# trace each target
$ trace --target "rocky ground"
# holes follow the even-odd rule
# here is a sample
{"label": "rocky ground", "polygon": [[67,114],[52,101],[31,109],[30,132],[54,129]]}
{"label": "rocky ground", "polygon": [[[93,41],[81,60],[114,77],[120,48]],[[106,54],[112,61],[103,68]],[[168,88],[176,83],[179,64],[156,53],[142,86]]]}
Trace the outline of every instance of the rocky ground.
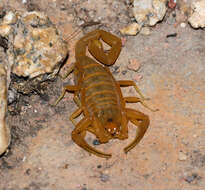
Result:
{"label": "rocky ground", "polygon": [[[133,125],[129,123],[129,139],[124,141],[114,140],[104,145],[98,145],[97,148],[112,154],[112,158],[107,160],[89,154],[74,144],[71,138],[71,133],[74,127],[68,116],[77,108],[72,99],[73,95],[68,93],[60,103],[54,107],[52,105],[60,94],[63,86],[74,81],[71,74],[65,81],[59,77],[41,86],[40,93],[34,93],[27,96],[20,94],[15,96],[19,98],[10,106],[7,119],[11,129],[12,139],[9,149],[0,159],[0,190],[68,190],[123,189],[168,190],[203,190],[205,186],[205,111],[204,107],[205,103],[205,61],[205,37],[203,29],[193,29],[186,21],[186,15],[183,15],[180,9],[168,10],[163,21],[150,29],[150,35],[139,34],[135,36],[122,36],[118,30],[134,22],[129,1],[121,1],[101,0],[97,2],[93,0],[79,0],[75,1],[55,0],[30,0],[24,1],[2,0],[1,7],[10,6],[18,10],[38,10],[46,13],[67,41],[70,50],[68,62],[59,74],[64,75],[70,63],[74,62],[74,55],[73,48],[76,40],[89,31],[99,28],[104,29],[121,37],[124,45],[121,53],[115,65],[110,67],[115,79],[134,80],[145,96],[151,99],[147,103],[154,108],[158,108],[159,112],[152,112],[138,104],[129,104],[133,108],[141,111],[150,116],[150,126],[142,141],[131,151],[126,156],[122,150],[134,138],[136,129]],[[134,89],[128,88],[123,90],[123,95],[133,95]],[[80,31],[72,40],[70,35],[76,30]],[[87,141],[92,143],[95,138],[89,135]]]}

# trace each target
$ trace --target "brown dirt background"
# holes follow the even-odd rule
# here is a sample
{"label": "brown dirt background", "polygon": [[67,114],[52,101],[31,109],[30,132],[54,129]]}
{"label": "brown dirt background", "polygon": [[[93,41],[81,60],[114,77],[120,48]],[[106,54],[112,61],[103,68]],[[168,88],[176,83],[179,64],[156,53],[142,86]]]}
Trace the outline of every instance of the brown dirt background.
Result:
{"label": "brown dirt background", "polygon": [[[61,92],[62,86],[68,83],[72,83],[72,74],[65,80],[58,78],[53,82],[49,82],[43,91],[46,99],[34,94],[30,96],[20,96],[18,102],[20,113],[9,112],[8,119],[12,133],[12,142],[8,152],[0,158],[0,190],[100,190],[127,189],[134,190],[138,189],[151,190],[203,190],[205,186],[205,108],[205,34],[203,29],[195,30],[188,25],[184,28],[174,22],[170,23],[173,14],[169,12],[163,21],[151,29],[151,35],[145,36],[140,34],[136,36],[124,37],[126,42],[116,63],[111,69],[116,79],[128,79],[135,80],[140,74],[144,78],[136,81],[145,96],[152,98],[148,103],[152,107],[160,108],[158,112],[151,112],[138,104],[129,104],[132,108],[140,110],[149,115],[151,122],[150,126],[143,140],[131,151],[126,156],[122,150],[135,136],[135,127],[130,124],[129,140],[121,141],[115,140],[103,145],[96,146],[97,148],[113,154],[112,159],[106,160],[89,154],[72,142],[71,133],[74,127],[67,117],[77,108],[72,99],[72,94],[67,93],[64,99],[55,107],[51,106]],[[0,2],[1,7],[10,6],[19,10],[39,10],[45,12],[56,25],[66,40],[82,23],[83,18],[86,22],[101,20],[101,25],[84,28],[76,38],[68,41],[68,45],[70,49],[70,58],[67,65],[73,61],[74,53],[72,49],[76,40],[86,32],[99,28],[112,32],[120,36],[119,29],[131,23],[130,14],[130,6],[128,1],[95,0],[66,0],[29,0],[24,4],[19,0],[4,0]],[[126,68],[130,59],[135,59],[141,63],[141,68],[137,73]],[[135,93],[131,87],[122,91],[126,96]],[[166,34],[177,33],[175,38],[166,38]],[[179,160],[181,153],[186,157],[183,161]],[[87,140],[91,143],[94,137],[89,136]],[[176,9],[176,14],[180,17],[180,11]]]}

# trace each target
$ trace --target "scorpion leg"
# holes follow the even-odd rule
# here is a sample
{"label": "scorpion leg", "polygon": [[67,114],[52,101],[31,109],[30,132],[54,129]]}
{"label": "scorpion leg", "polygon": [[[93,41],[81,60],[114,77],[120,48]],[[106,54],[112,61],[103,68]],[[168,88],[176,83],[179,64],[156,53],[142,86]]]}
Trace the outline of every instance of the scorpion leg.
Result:
{"label": "scorpion leg", "polygon": [[153,112],[155,112],[159,110],[157,109],[153,109],[148,106],[143,100],[137,97],[124,97],[125,102],[130,103],[138,103],[139,102],[145,107]]}
{"label": "scorpion leg", "polygon": [[[96,33],[98,33],[98,38],[91,40],[90,41],[88,44],[88,49],[89,51],[92,55],[94,57],[100,62],[106,65],[110,65],[114,64],[120,53],[122,45],[121,39],[114,35],[108,32],[101,30],[96,30]],[[100,38],[106,43],[111,46],[111,48],[108,53],[105,53],[102,43],[100,42]]]}
{"label": "scorpion leg", "polygon": [[138,126],[138,127],[135,139],[126,147],[124,149],[125,153],[126,153],[136,146],[140,141],[143,137],[145,133],[148,128],[150,121],[149,122],[149,117],[142,113],[138,111],[128,108],[127,107],[126,111],[128,119],[135,125]]}
{"label": "scorpion leg", "polygon": [[128,122],[127,118],[125,114],[123,114],[121,124],[121,133],[119,137],[118,138],[122,140],[129,138],[128,137],[128,124],[127,126]]}
{"label": "scorpion leg", "polygon": [[75,103],[76,103],[78,107],[81,107],[81,103],[79,97],[76,95],[75,94],[73,99]]}
{"label": "scorpion leg", "polygon": [[73,120],[80,115],[82,113],[83,109],[81,108],[78,109],[72,113],[72,114],[69,118],[74,125],[76,125],[75,121]]}
{"label": "scorpion leg", "polygon": [[127,101],[125,97],[125,101],[129,102],[130,103],[140,102],[143,106],[154,112],[159,110],[157,109],[153,109],[148,106],[145,102],[145,100],[149,100],[149,98],[145,98],[135,83],[136,82],[134,82],[130,80],[120,80],[119,82],[118,80],[118,85],[119,83],[120,87],[124,87],[133,86],[138,94],[140,95],[140,98],[131,97],[129,98],[128,96]]}
{"label": "scorpion leg", "polygon": [[64,79],[67,78],[69,74],[73,71],[75,67],[75,63],[71,63],[71,66],[69,67],[67,72],[66,72],[65,76],[61,77]]}
{"label": "scorpion leg", "polygon": [[74,92],[78,90],[79,90],[79,86],[68,85],[66,86],[65,86],[63,90],[61,95],[59,97],[54,104],[54,106],[58,104],[59,102],[64,96],[67,90],[68,91],[74,91]]}
{"label": "scorpion leg", "polygon": [[149,100],[149,98],[145,98],[138,87],[137,86],[134,81],[128,80],[120,80],[118,81],[117,81],[120,86],[120,87],[124,87],[133,86],[138,94],[140,95],[141,99],[145,100]]}
{"label": "scorpion leg", "polygon": [[87,151],[100,157],[106,158],[110,158],[111,156],[110,154],[106,154],[102,152],[95,149],[89,145],[87,143],[84,139],[85,133],[85,131],[87,131],[89,126],[91,125],[91,121],[87,118],[83,118],[76,126],[77,127],[73,130],[72,134],[72,138],[75,143],[79,146]]}

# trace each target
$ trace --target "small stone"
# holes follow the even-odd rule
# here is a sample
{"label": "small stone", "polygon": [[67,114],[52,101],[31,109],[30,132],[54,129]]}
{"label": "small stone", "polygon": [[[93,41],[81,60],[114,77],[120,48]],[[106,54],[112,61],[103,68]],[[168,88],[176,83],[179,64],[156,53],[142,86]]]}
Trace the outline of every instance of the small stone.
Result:
{"label": "small stone", "polygon": [[[1,104],[0,109],[0,155],[4,153],[5,152],[7,148],[10,143],[10,131],[8,125],[6,121],[7,101],[7,78],[6,61],[6,56],[3,60],[3,55],[2,57],[2,63],[4,64],[0,64],[0,106]],[[2,51],[1,53],[3,54],[3,52],[2,48],[1,47],[0,51]]]}
{"label": "small stone", "polygon": [[186,27],[186,23],[183,22],[180,24],[181,28],[185,28]]}
{"label": "small stone", "polygon": [[129,60],[128,69],[136,72],[140,69],[141,64],[135,59],[131,59]]}
{"label": "small stone", "polygon": [[201,176],[200,176],[196,173],[191,173],[193,174],[189,175],[183,179],[187,182],[190,183],[191,183],[195,181],[197,181],[201,180]]}
{"label": "small stone", "polygon": [[11,26],[7,25],[0,25],[0,35],[4,37],[8,36],[12,31],[12,30]]}
{"label": "small stone", "polygon": [[192,10],[193,13],[191,15],[188,20],[188,21],[191,25],[192,27],[196,28],[203,27],[201,28],[205,27],[205,2],[204,0],[200,0],[202,1],[193,2],[191,6]]}
{"label": "small stone", "polygon": [[195,134],[192,136],[195,138],[197,138],[197,135]]}
{"label": "small stone", "polygon": [[3,21],[2,25],[3,23],[4,25],[7,24],[12,24],[16,23],[17,19],[17,17],[14,12],[10,11],[4,16]]}
{"label": "small stone", "polygon": [[29,167],[25,172],[26,175],[30,175],[31,173],[31,169]]}
{"label": "small stone", "polygon": [[96,140],[93,140],[93,145],[100,145],[100,143],[98,139],[94,139]]}
{"label": "small stone", "polygon": [[126,41],[127,41],[125,37],[123,37],[121,38],[122,44],[123,48],[124,47],[126,43]]}
{"label": "small stone", "polygon": [[185,161],[187,158],[186,154],[180,151],[178,157],[179,160],[181,161]]}
{"label": "small stone", "polygon": [[15,89],[11,89],[13,90],[8,90],[8,96],[7,101],[8,99],[8,104],[11,104],[17,100],[17,97],[18,95]]}
{"label": "small stone", "polygon": [[174,9],[176,6],[176,0],[169,0],[168,5],[169,8]]}
{"label": "small stone", "polygon": [[123,70],[121,73],[124,75],[126,75],[127,71],[128,70]]}
{"label": "small stone", "polygon": [[109,179],[110,178],[109,175],[105,174],[102,173],[100,176],[101,181],[103,182],[107,182]]}
{"label": "small stone", "polygon": [[151,32],[149,27],[143,27],[140,32],[140,34],[145,35],[145,36],[150,35]]}
{"label": "small stone", "polygon": [[164,0],[134,0],[133,3],[133,14],[138,24],[142,26],[148,25],[149,26],[154,26],[157,22],[161,21],[164,17],[167,9],[166,4],[167,2]]}
{"label": "small stone", "polygon": [[126,35],[135,35],[140,31],[141,27],[138,23],[133,23],[121,29],[120,30],[121,34]]}
{"label": "small stone", "polygon": [[139,81],[144,77],[140,74],[136,74],[133,78],[134,81]]}

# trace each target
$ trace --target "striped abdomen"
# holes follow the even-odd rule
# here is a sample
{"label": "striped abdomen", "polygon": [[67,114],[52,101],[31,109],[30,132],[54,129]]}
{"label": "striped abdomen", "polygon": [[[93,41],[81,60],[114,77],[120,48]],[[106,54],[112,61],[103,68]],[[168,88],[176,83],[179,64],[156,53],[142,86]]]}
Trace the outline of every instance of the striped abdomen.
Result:
{"label": "striped abdomen", "polygon": [[107,121],[109,118],[109,120],[116,119],[120,113],[121,103],[120,104],[120,99],[114,79],[110,73],[103,66],[92,60],[87,57],[86,57],[81,65],[83,67],[81,67],[83,71],[82,82],[82,86],[84,93],[85,91],[84,98],[85,108],[86,106],[87,110],[91,115],[94,114],[103,121],[103,123]]}

